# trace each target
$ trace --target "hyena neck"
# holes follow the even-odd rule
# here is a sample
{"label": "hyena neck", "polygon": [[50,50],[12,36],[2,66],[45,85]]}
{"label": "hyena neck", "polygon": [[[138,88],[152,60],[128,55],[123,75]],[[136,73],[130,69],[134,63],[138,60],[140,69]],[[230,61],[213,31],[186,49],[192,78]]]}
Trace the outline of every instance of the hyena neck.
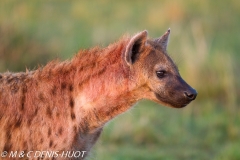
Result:
{"label": "hyena neck", "polygon": [[[126,111],[140,99],[139,92],[139,88],[132,88],[129,84],[129,80],[122,75],[109,75],[109,72],[106,72],[99,76],[90,80],[87,85],[80,89],[85,90],[85,91],[79,93],[76,99],[76,106],[79,110],[77,112],[77,116],[79,119],[80,124],[84,116],[86,124],[82,124],[80,126],[87,125],[89,131],[97,129],[103,127],[105,123],[112,119],[118,115]],[[121,76],[117,79],[115,79],[116,76]],[[106,80],[109,78],[110,80]],[[81,112],[84,111],[84,113]]]}
{"label": "hyena neck", "polygon": [[[130,108],[136,102],[141,99],[140,92],[143,92],[144,87],[138,87],[133,85],[131,78],[129,78],[130,74],[130,69],[124,63],[122,58],[122,54],[124,50],[124,41],[113,45],[108,46],[107,48],[103,49],[94,48],[86,53],[87,57],[86,56],[78,55],[76,56],[73,64],[78,64],[80,65],[77,70],[75,75],[74,82],[74,88],[77,88],[77,95],[75,99],[76,111],[76,119],[78,120],[79,126],[85,126],[84,130],[93,131],[96,129],[103,127],[104,124],[118,115],[124,112]],[[88,60],[88,63],[83,65],[82,63],[84,60]],[[95,54],[95,56],[91,56],[91,54]]]}

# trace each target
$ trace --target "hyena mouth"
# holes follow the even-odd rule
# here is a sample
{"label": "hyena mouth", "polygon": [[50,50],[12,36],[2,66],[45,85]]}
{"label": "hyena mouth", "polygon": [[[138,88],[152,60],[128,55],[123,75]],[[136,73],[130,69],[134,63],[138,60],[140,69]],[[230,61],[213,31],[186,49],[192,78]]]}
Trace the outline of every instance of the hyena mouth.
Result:
{"label": "hyena mouth", "polygon": [[175,102],[169,99],[162,97],[160,94],[156,93],[155,94],[156,98],[160,101],[164,103],[162,104],[165,105],[176,108],[182,108],[188,105],[191,101],[185,102],[186,101],[182,102],[181,101]]}

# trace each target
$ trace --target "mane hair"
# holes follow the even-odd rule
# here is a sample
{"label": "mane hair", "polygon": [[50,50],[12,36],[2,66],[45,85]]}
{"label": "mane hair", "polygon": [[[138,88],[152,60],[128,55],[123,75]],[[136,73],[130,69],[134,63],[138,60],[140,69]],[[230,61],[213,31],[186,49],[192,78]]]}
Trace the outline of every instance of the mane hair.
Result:
{"label": "mane hair", "polygon": [[123,36],[120,40],[104,48],[98,47],[100,46],[94,47],[89,49],[81,50],[70,60],[66,60],[62,62],[59,61],[61,60],[54,60],[48,63],[44,67],[40,67],[35,71],[35,76],[39,76],[44,79],[46,78],[47,79],[52,76],[58,76],[66,78],[65,76],[72,71],[74,71],[74,73],[81,73],[79,78],[78,76],[78,80],[80,84],[81,83],[86,80],[86,78],[102,71],[108,67],[106,66],[108,66],[114,63],[122,61],[121,59],[121,55],[124,49],[124,47],[129,40],[129,36]]}

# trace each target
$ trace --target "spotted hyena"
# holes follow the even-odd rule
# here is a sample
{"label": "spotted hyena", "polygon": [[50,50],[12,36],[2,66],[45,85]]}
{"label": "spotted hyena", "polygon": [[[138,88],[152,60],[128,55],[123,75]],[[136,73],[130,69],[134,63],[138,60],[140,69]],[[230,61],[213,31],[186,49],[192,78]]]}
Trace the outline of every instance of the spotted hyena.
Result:
{"label": "spotted hyena", "polygon": [[126,35],[117,42],[102,49],[97,47],[87,50],[83,50],[70,60],[61,62],[57,61],[50,62],[44,67],[39,68],[34,71],[29,71],[18,73],[6,73],[0,74],[0,152],[5,151],[9,153],[12,151],[17,151],[17,156],[20,157],[20,151],[28,152],[33,151],[30,155],[22,155],[27,159],[31,159],[40,158],[39,156],[34,157],[35,151],[55,151],[54,156],[50,157],[44,152],[41,156],[41,158],[52,159],[61,159],[62,157],[55,155],[68,151],[89,151],[99,137],[105,124],[118,115],[126,111],[138,101],[142,99],[148,99],[164,105],[179,108],[184,107],[197,97],[197,92],[186,83],[181,77],[176,66],[166,52],[170,30],[157,39],[147,39],[147,31],[143,31],[131,37]]}

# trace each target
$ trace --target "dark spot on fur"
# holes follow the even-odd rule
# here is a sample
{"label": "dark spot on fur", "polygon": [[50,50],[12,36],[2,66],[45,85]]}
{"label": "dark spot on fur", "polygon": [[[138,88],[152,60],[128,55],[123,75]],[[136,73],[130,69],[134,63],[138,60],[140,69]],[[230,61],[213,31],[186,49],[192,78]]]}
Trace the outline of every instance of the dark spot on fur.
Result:
{"label": "dark spot on fur", "polygon": [[6,139],[5,147],[4,145],[3,151],[10,151],[11,147],[12,147],[12,143],[10,142],[11,140],[11,134],[10,133],[11,129],[9,128],[12,128],[12,125],[9,125],[7,129],[6,127],[5,139]]}
{"label": "dark spot on fur", "polygon": [[40,144],[42,144],[44,141],[42,137],[40,140]]}
{"label": "dark spot on fur", "polygon": [[4,78],[3,77],[0,73],[0,79]]}
{"label": "dark spot on fur", "polygon": [[21,106],[21,110],[23,111],[24,110],[25,100],[25,95],[22,95]]}
{"label": "dark spot on fur", "polygon": [[21,110],[23,111],[24,110],[25,100],[26,96],[25,98],[25,94],[27,91],[27,87],[25,86],[23,86],[22,91],[21,105]]}
{"label": "dark spot on fur", "polygon": [[35,109],[34,116],[37,116],[38,110],[39,109]]}
{"label": "dark spot on fur", "polygon": [[71,70],[67,69],[63,71],[63,75],[66,76],[68,76],[70,71]]}
{"label": "dark spot on fur", "polygon": [[51,91],[52,95],[56,95],[57,88],[58,87],[54,86]]}
{"label": "dark spot on fur", "polygon": [[76,131],[73,138],[73,141],[78,142],[80,138],[83,139],[84,139],[85,136],[82,134],[79,135]]}
{"label": "dark spot on fur", "polygon": [[78,72],[81,73],[84,69],[85,68],[81,66],[80,68],[79,66]]}
{"label": "dark spot on fur", "polygon": [[8,143],[11,139],[11,133],[10,135],[8,130],[6,133],[6,139]]}
{"label": "dark spot on fur", "polygon": [[64,145],[67,141],[67,140],[66,137],[63,141]]}
{"label": "dark spot on fur", "polygon": [[73,90],[73,85],[71,83],[69,86],[69,91],[72,92]]}
{"label": "dark spot on fur", "polygon": [[38,157],[39,160],[43,160],[45,156],[43,153],[40,157]]}
{"label": "dark spot on fur", "polygon": [[76,118],[75,113],[72,112],[71,115],[72,120],[75,120]]}
{"label": "dark spot on fur", "polygon": [[54,150],[57,146],[57,144],[56,144],[53,146]]}
{"label": "dark spot on fur", "polygon": [[40,93],[38,96],[38,97],[40,100],[40,101],[44,102],[45,100],[43,93]]}
{"label": "dark spot on fur", "polygon": [[6,143],[3,149],[3,151],[5,151],[9,152],[10,151],[12,147],[12,143],[8,142],[9,143]]}
{"label": "dark spot on fur", "polygon": [[61,85],[61,88],[62,90],[66,89],[67,85],[67,84],[63,82]]}
{"label": "dark spot on fur", "polygon": [[77,131],[77,127],[76,124],[73,128],[74,133],[78,132]]}
{"label": "dark spot on fur", "polygon": [[14,126],[15,128],[19,128],[22,122],[22,121],[20,117],[15,124]]}
{"label": "dark spot on fur", "polygon": [[46,110],[46,113],[49,118],[53,117],[52,116],[52,112],[50,106],[48,106]]}
{"label": "dark spot on fur", "polygon": [[78,88],[81,90],[82,90],[84,83],[84,81],[82,81],[82,82],[78,84]]}
{"label": "dark spot on fur", "polygon": [[70,97],[70,102],[69,103],[71,108],[75,107],[74,106],[74,101],[72,97]]}
{"label": "dark spot on fur", "polygon": [[28,86],[24,85],[22,91],[22,93],[26,93],[27,91],[27,87]]}
{"label": "dark spot on fur", "polygon": [[51,128],[49,128],[48,131],[48,137],[50,137],[52,132]]}
{"label": "dark spot on fur", "polygon": [[97,77],[98,76],[105,72],[106,71],[106,67],[104,68],[97,73]]}
{"label": "dark spot on fur", "polygon": [[14,79],[13,77],[8,77],[7,79],[7,83],[11,83]]}
{"label": "dark spot on fur", "polygon": [[23,148],[27,146],[27,141],[24,141],[22,145],[23,147]]}
{"label": "dark spot on fur", "polygon": [[18,92],[19,88],[16,84],[13,84],[11,87],[11,92],[14,94]]}
{"label": "dark spot on fur", "polygon": [[52,139],[51,141],[50,139],[49,147],[52,147],[53,143]]}
{"label": "dark spot on fur", "polygon": [[59,135],[62,135],[63,131],[63,128],[61,126],[58,130]]}

